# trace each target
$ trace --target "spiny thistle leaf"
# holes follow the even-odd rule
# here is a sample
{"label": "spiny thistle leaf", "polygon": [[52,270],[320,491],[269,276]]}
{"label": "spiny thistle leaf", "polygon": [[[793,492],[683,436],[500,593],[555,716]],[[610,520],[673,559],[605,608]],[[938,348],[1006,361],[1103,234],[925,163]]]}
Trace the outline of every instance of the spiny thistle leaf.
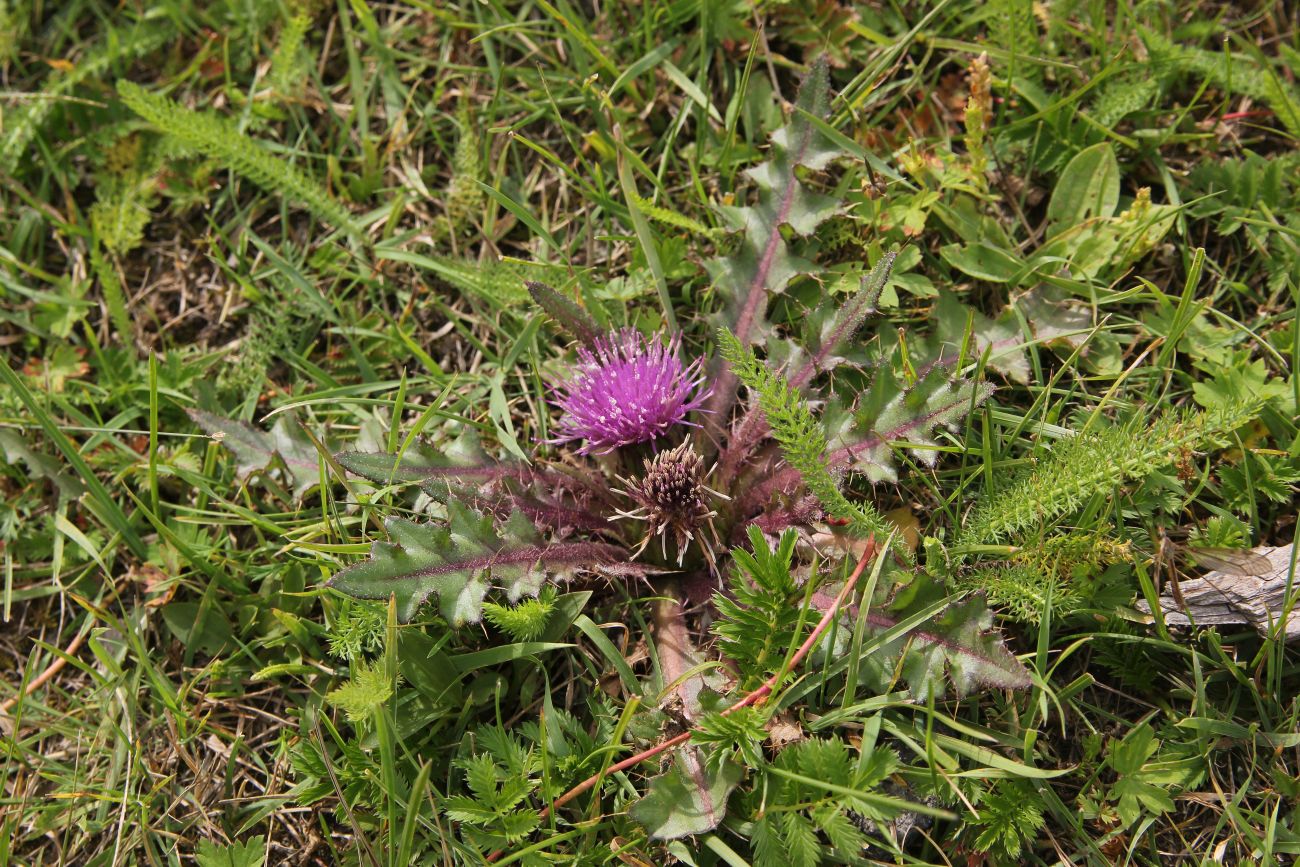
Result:
{"label": "spiny thistle leaf", "polygon": [[267,468],[278,458],[283,464],[289,476],[286,480],[299,498],[320,481],[319,456],[314,445],[299,432],[288,416],[280,416],[269,432],[260,431],[250,425],[198,410],[189,410],[190,418],[216,440],[226,446],[236,456],[238,473],[243,477]]}
{"label": "spiny thistle leaf", "polygon": [[780,445],[787,462],[830,515],[847,523],[848,529],[863,537],[874,535],[882,538],[888,534],[887,523],[869,504],[855,505],[845,498],[829,468],[825,436],[821,426],[793,388],[756,358],[751,350],[723,328],[718,336],[721,355],[730,363],[739,379],[755,393],[759,407],[765,415],[773,436]]}
{"label": "spiny thistle leaf", "polygon": [[[742,232],[738,252],[705,263],[717,291],[728,302],[724,321],[741,343],[747,345],[760,340],[769,292],[781,292],[795,275],[812,270],[812,264],[792,254],[781,228],[787,226],[799,235],[807,235],[837,210],[838,200],[808,190],[797,177],[800,165],[816,171],[826,167],[842,151],[810,118],[823,119],[829,114],[830,90],[827,60],[823,56],[813,64],[799,91],[790,123],[772,136],[772,158],[747,172],[758,188],[755,206],[729,209],[728,213]],[[713,414],[705,420],[706,431],[715,435],[725,423],[737,389],[735,375],[723,368],[716,371],[714,393],[706,408]]]}
{"label": "spiny thistle leaf", "polygon": [[[951,372],[955,359],[941,359],[915,371],[916,381],[910,386],[882,359],[871,387],[860,396],[856,408],[845,408],[832,399],[823,412],[823,432],[818,435],[828,446],[824,461],[831,472],[856,471],[864,474],[873,482],[897,479],[892,449],[902,443],[924,464],[933,465],[938,455],[932,431],[943,426],[953,426],[992,394],[992,385],[958,378]],[[802,474],[792,465],[780,468],[751,486],[741,499],[741,510],[748,515],[764,509],[774,496],[790,496]]]}
{"label": "spiny thistle leaf", "polygon": [[520,463],[496,463],[483,452],[478,436],[472,430],[468,429],[444,449],[439,450],[426,443],[418,443],[400,454],[384,453],[340,452],[334,456],[339,464],[351,472],[377,483],[414,482],[428,483],[442,480],[464,484],[483,484],[510,476],[521,476],[529,471]]}
{"label": "spiny thistle leaf", "polygon": [[928,466],[934,465],[938,454],[932,432],[941,427],[952,427],[993,393],[993,385],[960,378],[952,371],[956,358],[942,358],[914,370],[915,381],[908,385],[906,364],[901,374],[893,370],[889,358],[882,356],[870,388],[861,395],[851,413],[845,414],[831,406],[826,414],[831,446],[830,465],[863,472],[873,481],[897,479],[890,444],[903,442],[916,458]]}
{"label": "spiny thistle leaf", "polygon": [[545,545],[532,522],[517,511],[501,526],[453,499],[448,502],[449,527],[442,527],[393,517],[384,523],[392,541],[375,541],[369,559],[342,570],[327,582],[330,587],[358,598],[385,599],[395,594],[399,621],[409,622],[429,595],[439,596],[441,614],[455,626],[481,620],[483,599],[491,584],[504,590],[512,603],[527,595],[536,595],[547,575],[562,575],[627,559],[626,553],[614,546],[589,542]]}
{"label": "spiny thistle leaf", "polygon": [[569,492],[591,493],[589,484],[579,477],[548,469],[537,469],[516,461],[497,461],[484,453],[476,432],[467,430],[441,451],[426,443],[419,443],[399,454],[383,453],[341,452],[334,459],[348,471],[380,484],[417,482],[427,494],[443,502],[449,497],[459,498],[476,508],[504,516],[515,510],[523,512],[527,517],[555,528],[605,529],[607,520],[583,507]]}
{"label": "spiny thistle leaf", "polygon": [[119,81],[118,90],[123,101],[131,110],[188,147],[217,160],[267,190],[297,201],[322,220],[358,238],[363,234],[349,212],[313,179],[294,166],[247,137],[228,119],[212,113],[193,111],[165,97],[150,93],[131,81]]}
{"label": "spiny thistle leaf", "polygon": [[[973,595],[963,602],[949,605],[917,629],[909,631],[876,648],[862,660],[863,673],[884,691],[896,674],[907,686],[916,701],[925,702],[932,696],[942,698],[946,693],[946,682],[950,679],[958,697],[965,696],[979,686],[1022,690],[1032,685],[1031,674],[1005,647],[997,634],[988,632],[992,624],[992,614],[981,595]],[[865,618],[874,631],[884,631],[907,618],[906,609],[892,614],[869,612]]]}
{"label": "spiny thistle leaf", "polygon": [[[837,305],[830,297],[807,318],[804,347],[795,349],[783,368],[793,371],[788,380],[790,387],[797,391],[803,390],[816,374],[833,369],[845,361],[840,354],[845,351],[853,334],[868,316],[876,312],[876,305],[892,271],[898,253],[889,252],[861,280],[859,291],[843,305]],[[735,427],[719,461],[718,477],[725,484],[730,482],[770,430],[762,411],[756,407],[749,410]],[[789,352],[792,345],[784,341],[774,340],[769,342],[769,359],[774,353]]]}
{"label": "spiny thistle leaf", "polygon": [[588,347],[592,347],[604,332],[590,316],[574,302],[544,283],[531,281],[525,284],[528,292],[535,302],[541,307],[563,328],[575,338]]}
{"label": "spiny thistle leaf", "polygon": [[1245,402],[1201,413],[1167,412],[1145,427],[1143,415],[1101,432],[1086,434],[1056,443],[1051,453],[1030,471],[1021,474],[1000,491],[979,504],[967,522],[960,541],[972,544],[993,544],[1078,509],[1090,496],[1111,490],[1126,480],[1143,478],[1182,455],[1252,420],[1258,407],[1252,402]]}

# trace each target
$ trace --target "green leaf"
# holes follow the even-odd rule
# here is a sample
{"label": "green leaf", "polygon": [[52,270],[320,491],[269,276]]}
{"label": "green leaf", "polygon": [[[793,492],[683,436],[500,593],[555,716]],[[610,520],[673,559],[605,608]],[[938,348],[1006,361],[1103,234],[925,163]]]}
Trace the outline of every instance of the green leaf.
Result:
{"label": "green leaf", "polygon": [[402,262],[432,273],[463,293],[482,299],[500,308],[518,308],[529,298],[525,282],[533,280],[564,280],[571,273],[567,267],[547,263],[507,259],[490,259],[480,262],[473,262],[433,253],[421,253],[386,245],[375,248],[376,258]]}
{"label": "green leaf", "polygon": [[613,546],[590,542],[543,544],[533,524],[518,510],[498,529],[489,518],[453,499],[448,502],[449,527],[392,518],[384,523],[391,540],[373,542],[370,559],[342,570],[329,580],[328,586],[357,598],[384,599],[396,594],[399,621],[408,623],[428,596],[438,595],[442,615],[455,626],[480,621],[482,614],[482,601],[491,585],[504,589],[512,602],[537,593],[547,575],[565,575],[581,568],[627,560],[626,552]]}
{"label": "green leaf", "polygon": [[1164,412],[1148,425],[1146,415],[1136,415],[1126,423],[1114,425],[1099,432],[1081,434],[1055,443],[1051,452],[1029,469],[1007,480],[991,497],[984,498],[970,514],[960,540],[967,543],[992,544],[1008,540],[1045,522],[1078,509],[1091,496],[1112,490],[1127,479],[1142,479],[1176,459],[1186,449],[1195,448],[1245,424],[1256,415],[1258,403],[1238,402],[1202,413]]}
{"label": "green leaf", "polygon": [[[864,473],[873,481],[894,481],[897,476],[892,450],[895,444],[903,445],[922,463],[933,467],[939,454],[933,432],[944,427],[951,428],[992,394],[994,386],[959,377],[953,372],[956,357],[944,357],[914,369],[915,381],[908,384],[906,366],[901,364],[901,348],[895,358],[881,357],[870,387],[859,396],[857,404],[849,413],[830,404],[824,416],[831,445],[829,459],[832,467],[844,467]],[[896,360],[903,368],[902,375],[893,368]]]}
{"label": "green leaf", "polygon": [[[768,292],[782,292],[793,276],[810,271],[812,264],[798,257],[790,249],[782,228],[788,226],[797,235],[807,235],[838,210],[838,200],[808,190],[798,178],[798,167],[820,170],[843,151],[809,119],[828,116],[831,95],[827,59],[821,56],[811,67],[798,93],[795,110],[787,126],[772,136],[772,158],[747,172],[758,188],[755,206],[729,209],[726,215],[741,234],[738,252],[704,263],[713,280],[715,291],[727,301],[723,322],[745,346],[761,340]],[[735,375],[724,368],[718,371],[705,422],[706,430],[715,434],[725,422],[736,393]]]}
{"label": "green leaf", "polygon": [[965,274],[990,283],[1008,283],[1019,277],[1025,269],[1025,263],[1009,252],[984,241],[966,245],[952,244],[942,247],[940,253],[945,262]]}
{"label": "green leaf", "polygon": [[1057,183],[1048,206],[1049,237],[1094,218],[1107,218],[1113,216],[1118,205],[1120,192],[1120,175],[1118,162],[1110,142],[1101,142],[1077,153],[1065,167]]}
{"label": "green leaf", "polygon": [[894,251],[884,255],[870,271],[861,278],[858,291],[841,305],[836,306],[831,296],[809,316],[802,349],[808,358],[794,368],[788,380],[793,388],[802,389],[816,373],[830,371],[844,361],[842,354],[849,350],[853,335],[866,319],[877,312],[882,291],[888,283],[899,254]]}
{"label": "green leaf", "polygon": [[355,723],[367,719],[393,695],[393,682],[380,665],[373,667],[362,666],[349,682],[331,691],[326,697],[328,702],[344,710],[351,721]]}
{"label": "green leaf", "polygon": [[744,767],[728,759],[718,762],[704,762],[697,748],[687,747],[676,751],[673,765],[666,773],[651,780],[647,794],[629,809],[630,815],[647,829],[652,837],[658,839],[674,839],[711,830],[720,823],[725,814],[727,797],[742,779]]}
{"label": "green leaf", "polygon": [[574,337],[589,347],[593,345],[603,332],[593,319],[573,301],[542,282],[531,281],[526,284],[527,291],[536,303],[541,307],[562,327]]}
{"label": "green leaf", "polygon": [[236,456],[238,474],[243,477],[267,468],[278,459],[288,473],[287,481],[296,495],[301,497],[313,486],[319,483],[320,474],[318,453],[314,445],[305,438],[288,416],[280,415],[269,432],[260,431],[245,423],[228,419],[199,410],[189,410],[190,418],[213,438],[227,447]]}
{"label": "green leaf", "polygon": [[262,867],[265,861],[265,838],[259,835],[242,842],[237,842],[223,846],[206,839],[199,842],[195,854],[198,867]]}
{"label": "green leaf", "polygon": [[86,487],[76,475],[66,470],[55,457],[34,450],[18,431],[0,430],[0,450],[9,464],[24,463],[27,467],[29,479],[46,479],[55,485],[61,498],[74,500],[86,493]]}
{"label": "green leaf", "polygon": [[295,166],[245,136],[231,120],[213,113],[193,111],[165,97],[150,93],[131,81],[118,81],[118,91],[124,103],[134,112],[187,146],[216,159],[265,189],[298,202],[322,220],[359,239],[363,234],[347,209],[314,180]]}
{"label": "green leaf", "polygon": [[199,602],[183,601],[170,603],[162,607],[163,620],[169,630],[187,649],[196,650],[214,656],[219,655],[232,643],[234,636],[225,614],[218,608],[208,610],[204,616],[200,617],[201,607]]}
{"label": "green leaf", "polygon": [[[1029,670],[1006,649],[1000,635],[990,631],[993,617],[981,595],[973,595],[965,601],[949,605],[915,630],[906,631],[872,648],[860,663],[862,672],[872,684],[883,691],[897,674],[918,702],[944,697],[949,681],[960,698],[982,686],[1009,689],[1026,689],[1034,683]],[[918,601],[900,610],[886,614],[872,611],[866,614],[867,623],[874,632],[884,632],[906,619],[908,610],[923,608],[929,601]]]}
{"label": "green leaf", "polygon": [[840,490],[839,483],[830,471],[827,455],[827,446],[822,427],[791,385],[756,358],[751,350],[731,333],[722,328],[718,338],[722,356],[731,364],[735,374],[754,394],[774,437],[780,445],[786,461],[829,515],[846,522],[851,531],[863,538],[873,534],[881,539],[889,534],[882,516],[869,504],[850,503]]}
{"label": "green leaf", "polygon": [[335,455],[335,460],[347,470],[377,483],[412,482],[431,483],[442,481],[464,484],[481,484],[528,472],[524,465],[494,462],[483,450],[479,438],[473,430],[467,428],[459,437],[443,449],[437,449],[426,443],[417,443],[399,454],[383,453],[341,452]]}

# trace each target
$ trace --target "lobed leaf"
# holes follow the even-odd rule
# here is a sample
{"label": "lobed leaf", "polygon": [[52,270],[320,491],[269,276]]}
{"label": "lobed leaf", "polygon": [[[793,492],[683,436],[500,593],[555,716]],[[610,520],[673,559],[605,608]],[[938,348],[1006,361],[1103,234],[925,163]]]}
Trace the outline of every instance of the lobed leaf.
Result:
{"label": "lobed leaf", "polygon": [[937,429],[954,426],[993,393],[993,386],[958,377],[952,370],[957,359],[949,357],[936,360],[915,371],[916,380],[911,384],[882,362],[869,389],[861,395],[851,412],[843,414],[827,410],[827,423],[831,444],[830,465],[863,472],[873,481],[894,481],[897,477],[891,450],[891,443],[901,443],[924,465],[933,466],[938,454],[933,434]]}
{"label": "lobed leaf", "polygon": [[394,517],[385,522],[391,541],[374,541],[369,559],[340,571],[329,580],[328,586],[357,598],[386,599],[395,595],[399,621],[409,622],[429,596],[438,596],[441,614],[454,625],[477,622],[482,618],[482,602],[491,585],[504,590],[512,603],[527,595],[536,596],[546,577],[628,560],[626,552],[614,546],[591,542],[545,544],[530,520],[518,510],[499,528],[488,518],[454,499],[448,501],[449,526],[443,527]]}
{"label": "lobed leaf", "polygon": [[[838,200],[814,192],[803,185],[796,170],[801,166],[814,170],[825,168],[842,150],[812,120],[828,116],[831,95],[827,60],[823,56],[813,64],[799,90],[790,123],[772,136],[772,158],[746,172],[757,186],[757,201],[753,206],[727,209],[725,214],[740,231],[740,247],[734,254],[704,263],[727,306],[723,322],[744,345],[756,342],[761,334],[769,292],[781,292],[795,275],[811,271],[813,265],[791,252],[782,228],[788,226],[796,235],[807,235],[839,208]],[[715,390],[706,407],[705,433],[716,435],[725,423],[737,391],[737,379],[721,359],[715,367]]]}
{"label": "lobed leaf", "polygon": [[[980,687],[1023,689],[1032,685],[1031,673],[1004,645],[999,634],[990,631],[992,616],[982,595],[975,594],[962,602],[949,605],[918,628],[899,635],[876,648],[861,661],[863,673],[883,689],[896,676],[905,681],[913,697],[920,702],[944,697],[949,680],[960,698]],[[876,632],[886,631],[906,618],[906,611],[893,615],[873,611],[866,615],[869,626]]]}
{"label": "lobed leaf", "polygon": [[469,429],[441,451],[422,442],[400,453],[340,452],[334,459],[347,470],[377,483],[417,482],[426,493],[439,500],[456,497],[480,509],[504,516],[519,510],[529,518],[556,528],[605,529],[608,521],[562,494],[575,489],[590,493],[584,480],[562,472],[535,469],[518,461],[495,461],[484,452],[476,434]]}
{"label": "lobed leaf", "polygon": [[743,777],[744,767],[729,759],[717,763],[701,761],[698,748],[686,747],[676,751],[673,764],[667,772],[651,780],[646,795],[629,809],[629,815],[645,827],[653,839],[675,839],[712,830],[720,823],[725,814],[727,798]]}
{"label": "lobed leaf", "polygon": [[484,452],[477,435],[468,429],[444,449],[436,449],[427,443],[421,442],[400,453],[369,453],[346,451],[335,454],[335,460],[348,471],[380,484],[391,484],[397,482],[413,482],[428,483],[441,480],[466,484],[482,484],[508,477],[527,475],[528,468],[521,464],[496,462]]}
{"label": "lobed leaf", "polygon": [[278,458],[287,473],[287,481],[296,495],[300,497],[320,480],[319,456],[315,446],[300,433],[288,416],[281,415],[269,431],[260,431],[246,423],[225,418],[200,410],[189,410],[190,418],[213,438],[228,448],[236,458],[238,474],[243,477],[267,468]]}

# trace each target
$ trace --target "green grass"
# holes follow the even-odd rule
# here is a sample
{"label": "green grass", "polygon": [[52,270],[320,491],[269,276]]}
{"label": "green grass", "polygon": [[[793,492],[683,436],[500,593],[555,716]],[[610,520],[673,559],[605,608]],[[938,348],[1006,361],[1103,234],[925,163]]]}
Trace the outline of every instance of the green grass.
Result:
{"label": "green grass", "polygon": [[[1300,30],[1288,3],[979,3],[453,2],[404,5],[242,2],[131,4],[0,2],[0,691],[0,865],[473,864],[503,848],[501,863],[889,864],[1283,864],[1300,855],[1300,659],[1295,645],[1244,624],[1180,631],[1142,611],[1171,581],[1165,538],[1227,548],[1291,544],[1298,530],[1300,290]],[[870,403],[879,428],[951,384],[923,366],[940,355],[976,388],[952,427],[880,443],[840,479],[850,504],[913,530],[893,541],[912,551],[864,574],[861,597],[795,672],[783,668],[854,564],[811,519],[797,548],[743,554],[719,579],[577,575],[516,610],[494,593],[488,622],[453,628],[427,605],[412,622],[324,586],[384,536],[385,519],[442,520],[438,491],[350,476],[332,456],[343,449],[416,453],[473,431],[491,459],[579,462],[550,445],[552,383],[572,368],[571,342],[523,288],[538,279],[580,304],[601,327],[680,328],[687,355],[712,354],[728,298],[702,265],[738,251],[726,207],[754,204],[753,180],[810,64],[826,53],[835,95],[826,119],[802,116],[841,157],[800,183],[836,204],[790,245],[814,270],[771,296],[757,354],[774,368],[826,299],[845,300],[888,251],[900,251],[878,311],[803,393],[836,453],[852,401]],[[654,837],[693,795],[690,757],[626,768],[542,818],[551,801],[685,725],[701,727],[700,772],[727,801],[726,817],[671,842]],[[967,692],[942,628],[1018,659],[1032,686]],[[722,717],[719,704],[675,705],[699,679],[734,703],[740,662],[749,684],[783,673],[772,699]],[[249,457],[205,435],[192,412],[251,422],[270,445]],[[752,621],[724,622],[707,597],[721,586],[752,604]],[[909,802],[918,826],[899,846],[884,829]],[[910,651],[935,653],[940,677],[906,668]],[[985,54],[989,95],[966,104]],[[664,598],[687,593],[684,621]],[[756,548],[743,531],[721,547]]]}

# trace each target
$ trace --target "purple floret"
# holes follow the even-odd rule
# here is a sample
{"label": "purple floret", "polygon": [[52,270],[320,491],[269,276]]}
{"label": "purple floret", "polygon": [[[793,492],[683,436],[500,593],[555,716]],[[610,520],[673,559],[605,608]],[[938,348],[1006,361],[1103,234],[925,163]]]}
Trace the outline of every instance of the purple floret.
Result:
{"label": "purple floret", "polygon": [[665,346],[658,336],[648,341],[635,330],[627,327],[597,340],[594,349],[580,348],[576,374],[569,380],[558,383],[553,403],[564,413],[555,430],[554,444],[585,440],[579,454],[606,453],[620,446],[650,441],[666,433],[674,425],[687,424],[686,415],[700,406],[709,393],[693,394],[703,382],[699,358],[684,367],[677,355],[679,336],[673,336]]}

